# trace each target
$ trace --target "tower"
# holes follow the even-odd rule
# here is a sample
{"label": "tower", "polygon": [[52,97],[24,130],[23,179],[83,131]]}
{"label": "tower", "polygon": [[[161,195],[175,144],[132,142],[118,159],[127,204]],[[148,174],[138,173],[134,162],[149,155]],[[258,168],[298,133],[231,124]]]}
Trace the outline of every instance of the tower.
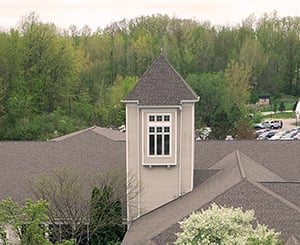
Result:
{"label": "tower", "polygon": [[127,180],[127,217],[129,221],[137,218],[142,215],[171,201],[193,190],[194,153],[194,107],[199,98],[179,74],[161,53],[151,66],[140,79],[135,86],[128,94],[123,101],[126,105],[126,158]]}

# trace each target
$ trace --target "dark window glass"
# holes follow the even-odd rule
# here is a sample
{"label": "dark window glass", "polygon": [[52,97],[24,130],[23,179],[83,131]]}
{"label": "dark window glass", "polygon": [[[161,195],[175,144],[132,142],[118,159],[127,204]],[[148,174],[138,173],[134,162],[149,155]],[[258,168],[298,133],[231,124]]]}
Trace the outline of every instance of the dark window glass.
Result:
{"label": "dark window glass", "polygon": [[170,121],[170,116],[169,115],[165,115],[164,117],[164,121]]}
{"label": "dark window glass", "polygon": [[157,116],[157,121],[162,121],[162,116],[160,115]]}
{"label": "dark window glass", "polygon": [[155,136],[153,135],[149,135],[149,153],[150,155],[154,155],[155,153]]}
{"label": "dark window glass", "polygon": [[155,132],[155,128],[153,127],[149,127],[149,131],[150,133],[154,133]]}
{"label": "dark window glass", "polygon": [[169,133],[170,131],[170,127],[164,127],[164,131],[165,133]]}
{"label": "dark window glass", "polygon": [[149,117],[149,121],[155,121],[155,116],[154,115],[150,115]]}
{"label": "dark window glass", "polygon": [[162,127],[157,127],[157,133],[161,133],[162,131]]}
{"label": "dark window glass", "polygon": [[164,155],[169,155],[170,153],[170,136],[168,135],[164,135]]}
{"label": "dark window glass", "polygon": [[157,143],[156,141],[157,145],[157,155],[162,155],[162,135],[157,135]]}

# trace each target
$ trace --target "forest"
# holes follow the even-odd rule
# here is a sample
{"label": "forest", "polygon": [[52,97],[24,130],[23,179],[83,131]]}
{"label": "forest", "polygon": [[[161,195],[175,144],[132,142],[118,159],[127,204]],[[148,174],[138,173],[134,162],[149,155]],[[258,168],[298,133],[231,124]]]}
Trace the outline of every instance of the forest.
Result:
{"label": "forest", "polygon": [[257,102],[259,94],[270,94],[273,100],[288,96],[297,99],[300,95],[300,17],[278,17],[277,12],[257,17],[252,15],[244,19],[238,26],[215,26],[207,22],[202,22],[191,19],[181,19],[159,14],[115,22],[104,28],[99,28],[93,32],[88,26],[78,29],[75,25],[63,30],[51,23],[43,23],[35,12],[21,18],[16,27],[9,30],[0,29],[0,140],[47,140],[80,129],[94,125],[117,128],[125,122],[125,108],[122,99],[161,52],[167,57],[170,62],[201,98],[196,107],[196,127],[212,126],[214,138],[222,138],[228,134],[237,135],[241,138],[248,137],[242,133],[251,126],[248,116],[250,109],[249,105]]}

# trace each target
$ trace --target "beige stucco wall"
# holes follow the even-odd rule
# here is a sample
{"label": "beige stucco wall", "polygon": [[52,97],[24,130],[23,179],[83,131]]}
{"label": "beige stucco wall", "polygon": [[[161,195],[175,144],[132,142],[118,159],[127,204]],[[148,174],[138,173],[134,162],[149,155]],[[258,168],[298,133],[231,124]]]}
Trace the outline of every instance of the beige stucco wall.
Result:
{"label": "beige stucco wall", "polygon": [[[134,219],[166,203],[171,201],[184,194],[192,190],[193,177],[194,141],[194,103],[183,103],[182,106],[166,108],[144,108],[140,107],[136,104],[127,104],[126,107],[127,155],[127,171],[128,176],[134,176],[136,183],[136,187],[137,195],[129,200],[128,213],[129,220]],[[150,113],[170,113],[172,116],[172,131],[171,135],[172,141],[172,153],[170,157],[149,157],[147,154],[147,116]]]}

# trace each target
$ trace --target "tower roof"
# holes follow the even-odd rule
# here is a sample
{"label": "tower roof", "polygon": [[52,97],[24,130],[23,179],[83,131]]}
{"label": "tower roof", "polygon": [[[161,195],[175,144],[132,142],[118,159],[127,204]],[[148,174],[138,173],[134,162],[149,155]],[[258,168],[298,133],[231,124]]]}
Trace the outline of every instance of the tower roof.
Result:
{"label": "tower roof", "polygon": [[151,66],[144,74],[140,79],[132,90],[128,94],[125,98],[124,102],[134,101],[138,101],[138,105],[178,105],[182,103],[182,101],[197,101],[200,99],[197,95],[168,61],[164,55],[160,54],[158,58],[155,60]]}

